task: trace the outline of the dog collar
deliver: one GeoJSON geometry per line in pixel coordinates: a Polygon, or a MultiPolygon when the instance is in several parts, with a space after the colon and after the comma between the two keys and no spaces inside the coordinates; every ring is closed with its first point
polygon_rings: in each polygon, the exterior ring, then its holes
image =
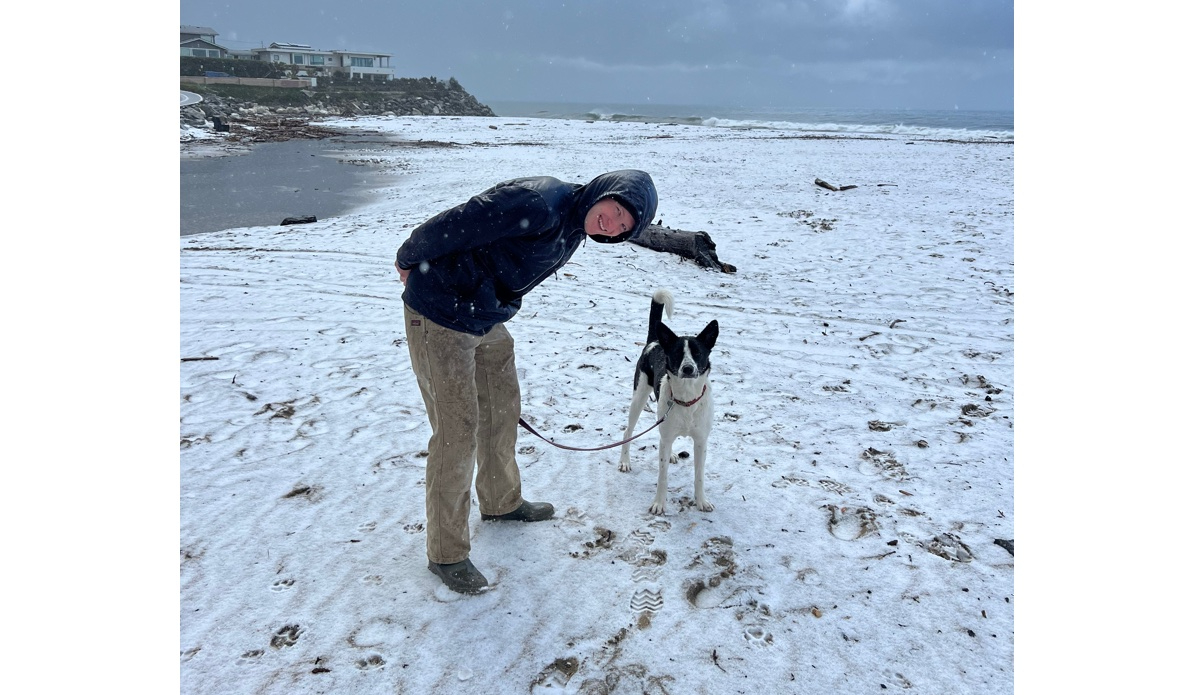
{"type": "Polygon", "coordinates": [[[701,400],[706,393],[707,389],[707,384],[705,384],[700,395],[696,398],[690,401],[685,402],[677,399],[672,395],[672,400],[674,403],[684,407],[689,407],[695,404],[701,400]]]}

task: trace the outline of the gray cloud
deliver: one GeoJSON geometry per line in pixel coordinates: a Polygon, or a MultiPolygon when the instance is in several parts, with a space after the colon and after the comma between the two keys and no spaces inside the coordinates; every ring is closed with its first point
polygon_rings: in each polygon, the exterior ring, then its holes
{"type": "Polygon", "coordinates": [[[212,0],[181,0],[181,23],[212,26],[228,48],[246,48],[281,40],[323,47],[391,52],[397,75],[455,77],[480,100],[511,100],[634,103],[649,101],[680,104],[1012,109],[1014,9],[1012,0],[749,0],[742,2],[699,0],[510,1],[501,3],[472,0],[369,2],[349,0],[333,5],[313,0],[267,0],[238,4],[212,0]]]}

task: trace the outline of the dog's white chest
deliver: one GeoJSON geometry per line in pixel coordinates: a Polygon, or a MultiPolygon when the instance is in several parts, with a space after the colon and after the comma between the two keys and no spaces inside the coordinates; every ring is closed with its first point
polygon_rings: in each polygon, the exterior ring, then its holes
{"type": "Polygon", "coordinates": [[[707,392],[707,383],[703,383],[700,389],[690,389],[695,393],[680,393],[682,389],[668,385],[665,396],[660,402],[660,411],[666,409],[663,427],[676,436],[693,436],[696,431],[707,431],[712,421],[712,398],[707,392]]]}

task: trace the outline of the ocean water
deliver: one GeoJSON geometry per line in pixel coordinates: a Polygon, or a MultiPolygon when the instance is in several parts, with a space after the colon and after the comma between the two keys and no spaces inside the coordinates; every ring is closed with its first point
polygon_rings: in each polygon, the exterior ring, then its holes
{"type": "Polygon", "coordinates": [[[342,215],[375,201],[374,189],[391,184],[397,177],[380,172],[376,167],[348,164],[344,160],[355,160],[357,150],[378,147],[366,138],[355,136],[342,136],[323,140],[300,140],[260,143],[244,153],[198,158],[180,158],[180,236],[240,227],[277,225],[287,217],[315,216],[320,219],[342,215]]]}
{"type": "Polygon", "coordinates": [[[869,137],[897,136],[918,139],[1014,142],[1014,112],[1008,111],[848,109],[814,108],[728,107],[655,104],[610,104],[606,105],[539,102],[496,101],[487,103],[499,117],[512,117],[673,123],[735,129],[765,129],[795,131],[799,133],[869,137]]]}

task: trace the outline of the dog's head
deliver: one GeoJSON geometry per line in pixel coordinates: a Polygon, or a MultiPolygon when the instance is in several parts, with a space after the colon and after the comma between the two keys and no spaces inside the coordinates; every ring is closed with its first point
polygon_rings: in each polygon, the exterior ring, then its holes
{"type": "Polygon", "coordinates": [[[666,359],[667,372],[677,378],[698,378],[708,373],[710,366],[709,357],[719,333],[718,321],[712,320],[698,336],[678,336],[664,324],[658,324],[656,337],[666,359]]]}

